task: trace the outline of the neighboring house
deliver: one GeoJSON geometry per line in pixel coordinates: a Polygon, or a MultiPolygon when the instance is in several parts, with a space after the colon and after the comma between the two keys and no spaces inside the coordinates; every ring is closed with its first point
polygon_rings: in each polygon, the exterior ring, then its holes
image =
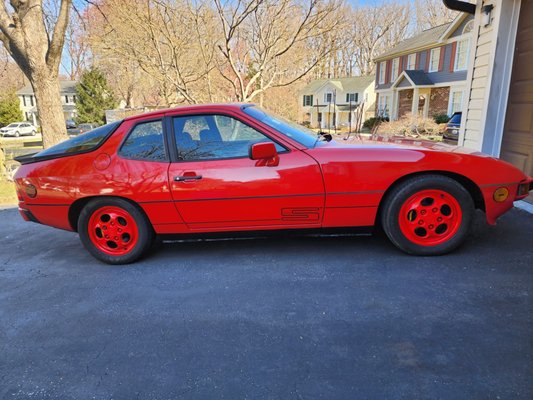
{"type": "Polygon", "coordinates": [[[311,127],[330,129],[349,126],[350,123],[355,124],[355,118],[362,109],[363,114],[362,119],[363,121],[373,115],[375,107],[374,76],[359,77],[339,78],[316,80],[309,83],[300,93],[301,114],[300,115],[302,121],[309,123],[311,127]]]}
{"type": "Polygon", "coordinates": [[[511,162],[526,173],[533,177],[533,0],[495,0],[485,1],[479,0],[474,4],[453,0],[446,0],[445,4],[451,8],[471,12],[473,16],[472,50],[469,55],[463,116],[459,137],[459,145],[470,147],[511,162]]]}
{"type": "Polygon", "coordinates": [[[456,111],[461,111],[466,84],[468,63],[472,39],[472,32],[474,25],[473,16],[461,13],[453,22],[429,29],[411,38],[405,40],[376,58],[375,90],[377,95],[376,114],[394,119],[400,118],[408,113],[417,114],[427,118],[443,114],[451,115],[456,111]]]}
{"type": "MultiPolygon", "coordinates": [[[[17,91],[20,102],[20,107],[25,120],[32,122],[35,126],[39,125],[35,96],[31,85],[28,85],[17,91]]],[[[60,92],[63,108],[63,112],[65,120],[74,119],[77,115],[75,103],[76,99],[76,95],[75,86],[77,85],[77,81],[60,81],[60,92]]]]}

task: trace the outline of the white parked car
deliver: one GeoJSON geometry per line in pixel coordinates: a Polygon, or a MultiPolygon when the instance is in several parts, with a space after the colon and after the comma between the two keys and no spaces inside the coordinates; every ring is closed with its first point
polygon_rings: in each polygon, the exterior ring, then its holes
{"type": "Polygon", "coordinates": [[[0,129],[0,136],[11,136],[18,137],[24,135],[29,135],[34,136],[36,133],[36,127],[30,123],[26,122],[16,122],[8,125],[0,129]]]}

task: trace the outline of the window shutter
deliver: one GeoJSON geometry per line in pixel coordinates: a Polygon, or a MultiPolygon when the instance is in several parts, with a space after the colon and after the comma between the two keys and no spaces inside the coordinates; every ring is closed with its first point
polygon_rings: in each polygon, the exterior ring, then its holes
{"type": "Polygon", "coordinates": [[[313,95],[311,95],[310,98],[310,106],[313,106],[313,95]]]}
{"type": "Polygon", "coordinates": [[[439,68],[438,69],[439,71],[443,71],[444,63],[445,54],[445,50],[446,46],[442,46],[440,50],[439,68]]]}
{"type": "Polygon", "coordinates": [[[429,70],[430,61],[431,55],[431,50],[427,50],[426,52],[426,56],[425,69],[424,69],[427,73],[429,70]]]}
{"type": "Polygon", "coordinates": [[[355,101],[353,102],[357,103],[358,101],[358,93],[355,93],[355,101]]]}
{"type": "Polygon", "coordinates": [[[388,60],[386,64],[386,70],[385,83],[389,83],[390,82],[392,65],[392,60],[388,60]]]}
{"type": "Polygon", "coordinates": [[[420,68],[420,53],[418,52],[416,53],[415,62],[415,70],[419,70],[420,68]]]}
{"type": "Polygon", "coordinates": [[[451,51],[450,63],[449,67],[449,71],[452,72],[454,71],[455,58],[456,56],[457,42],[453,42],[452,44],[451,51]]]}
{"type": "Polygon", "coordinates": [[[303,102],[302,104],[305,108],[306,104],[306,95],[303,95],[303,102]]]}

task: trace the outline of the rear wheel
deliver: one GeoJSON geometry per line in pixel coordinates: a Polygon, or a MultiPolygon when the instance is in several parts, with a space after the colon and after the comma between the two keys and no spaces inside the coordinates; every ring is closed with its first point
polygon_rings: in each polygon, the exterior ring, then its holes
{"type": "Polygon", "coordinates": [[[36,135],[36,131],[34,130],[31,131],[31,136],[35,136],[36,135]]]}
{"type": "Polygon", "coordinates": [[[462,244],[468,234],[474,213],[474,204],[472,198],[466,189],[456,181],[448,177],[437,175],[425,175],[411,178],[395,188],[387,196],[383,205],[381,216],[381,220],[384,231],[391,241],[399,248],[409,254],[422,255],[438,255],[448,253],[462,244]]]}
{"type": "Polygon", "coordinates": [[[108,264],[125,264],[133,262],[143,256],[150,247],[154,234],[151,226],[145,215],[138,207],[123,199],[115,198],[102,198],[93,200],[83,208],[78,221],[78,231],[84,247],[96,258],[108,264]]]}

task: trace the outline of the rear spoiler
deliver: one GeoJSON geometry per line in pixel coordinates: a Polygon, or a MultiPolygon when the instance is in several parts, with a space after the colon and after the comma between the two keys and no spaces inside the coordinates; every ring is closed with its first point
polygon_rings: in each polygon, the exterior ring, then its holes
{"type": "Polygon", "coordinates": [[[49,155],[37,156],[38,153],[30,153],[32,154],[27,154],[15,157],[13,159],[23,165],[28,164],[59,158],[75,155],[80,153],[62,153],[49,155]]]}

